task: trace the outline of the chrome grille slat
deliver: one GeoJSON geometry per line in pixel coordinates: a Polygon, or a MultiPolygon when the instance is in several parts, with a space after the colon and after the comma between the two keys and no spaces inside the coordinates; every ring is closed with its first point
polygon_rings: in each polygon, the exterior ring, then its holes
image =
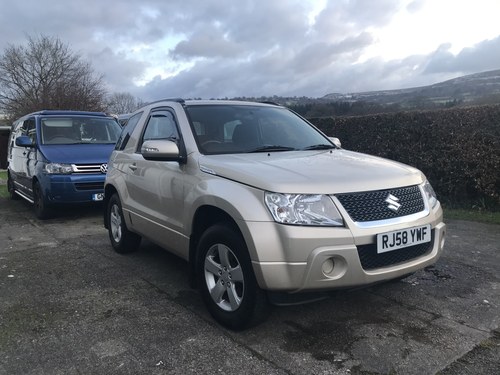
{"type": "Polygon", "coordinates": [[[73,172],[74,173],[102,173],[101,168],[102,164],[83,165],[79,164],[72,164],[73,172]]]}
{"type": "Polygon", "coordinates": [[[374,191],[339,194],[335,195],[354,222],[366,222],[384,220],[410,215],[423,211],[425,207],[424,201],[418,185],[413,186],[374,191]],[[400,209],[396,213],[388,208],[388,203],[385,201],[389,194],[398,198],[401,205],[400,209]]]}

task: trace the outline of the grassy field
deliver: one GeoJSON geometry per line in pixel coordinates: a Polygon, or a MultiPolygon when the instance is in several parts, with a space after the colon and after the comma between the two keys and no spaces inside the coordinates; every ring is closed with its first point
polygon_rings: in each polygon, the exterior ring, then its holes
{"type": "MultiPolygon", "coordinates": [[[[474,210],[460,209],[445,209],[444,212],[445,221],[448,219],[464,220],[480,222],[500,225],[500,212],[490,212],[474,210]]],[[[8,198],[7,183],[7,171],[0,171],[0,197],[4,198],[8,198]]]]}

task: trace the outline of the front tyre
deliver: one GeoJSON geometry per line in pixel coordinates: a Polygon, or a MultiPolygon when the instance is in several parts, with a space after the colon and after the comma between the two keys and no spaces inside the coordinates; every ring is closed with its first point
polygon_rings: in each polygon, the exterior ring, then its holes
{"type": "Polygon", "coordinates": [[[256,281],[245,242],[239,233],[225,225],[217,224],[206,230],[201,237],[198,245],[196,274],[203,300],[214,319],[224,326],[234,330],[241,330],[259,323],[268,316],[269,306],[265,292],[260,289],[256,281]]]}
{"type": "Polygon", "coordinates": [[[43,220],[53,217],[53,211],[49,204],[47,203],[46,199],[43,194],[43,191],[39,182],[35,181],[33,188],[33,202],[35,214],[38,219],[43,220]]]}
{"type": "Polygon", "coordinates": [[[130,253],[138,249],[142,237],[128,230],[124,219],[120,200],[117,194],[113,194],[109,200],[106,213],[107,215],[106,219],[108,224],[108,232],[111,244],[115,251],[122,254],[130,253]]]}

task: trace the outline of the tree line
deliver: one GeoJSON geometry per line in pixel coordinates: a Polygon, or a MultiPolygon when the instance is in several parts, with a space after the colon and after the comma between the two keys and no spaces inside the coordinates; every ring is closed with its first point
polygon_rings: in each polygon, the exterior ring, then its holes
{"type": "Polygon", "coordinates": [[[28,36],[26,45],[8,45],[0,57],[0,113],[10,121],[29,113],[46,109],[101,111],[117,114],[132,112],[143,104],[141,100],[128,93],[108,93],[105,87],[103,76],[96,73],[88,62],[84,61],[81,56],[72,52],[69,47],[58,38],[42,35],[37,36],[28,36]]]}

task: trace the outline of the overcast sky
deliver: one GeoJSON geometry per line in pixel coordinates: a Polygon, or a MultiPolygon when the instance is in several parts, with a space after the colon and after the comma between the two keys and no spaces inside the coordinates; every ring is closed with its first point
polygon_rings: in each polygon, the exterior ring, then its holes
{"type": "Polygon", "coordinates": [[[16,45],[25,44],[28,36],[42,35],[57,37],[85,60],[91,63],[96,73],[103,74],[109,92],[127,92],[146,101],[169,97],[200,98],[219,98],[241,96],[299,96],[320,97],[333,92],[344,93],[423,86],[463,75],[500,68],[500,0],[223,0],[0,0],[0,54],[8,44],[16,45]]]}

